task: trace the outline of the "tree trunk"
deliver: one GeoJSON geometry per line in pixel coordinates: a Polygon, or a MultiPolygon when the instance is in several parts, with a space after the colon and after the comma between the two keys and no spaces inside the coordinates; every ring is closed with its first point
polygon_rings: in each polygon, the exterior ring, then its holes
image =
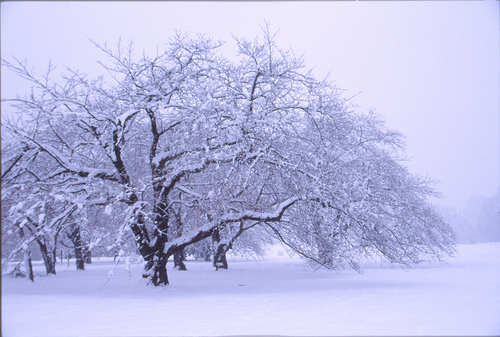
{"type": "Polygon", "coordinates": [[[156,217],[157,227],[154,232],[154,237],[153,239],[155,243],[152,247],[146,227],[144,225],[144,216],[141,208],[137,208],[134,212],[133,217],[136,219],[131,222],[131,227],[138,250],[146,262],[144,267],[143,278],[148,278],[154,286],[160,286],[169,284],[166,265],[169,257],[164,252],[166,236],[164,228],[168,228],[168,218],[156,217]],[[162,226],[158,226],[158,221],[161,221],[162,226]]]}
{"type": "Polygon", "coordinates": [[[210,262],[212,258],[212,254],[211,251],[207,250],[204,254],[204,261],[209,262],[210,262]]]}
{"type": "Polygon", "coordinates": [[[186,271],[187,269],[187,268],[184,262],[185,258],[184,250],[182,249],[177,251],[174,254],[174,268],[176,268],[181,271],[186,271]]]}
{"type": "Polygon", "coordinates": [[[221,243],[219,230],[217,229],[214,230],[212,235],[214,251],[214,259],[213,264],[217,271],[220,268],[224,269],[228,269],[228,264],[226,254],[229,249],[232,249],[233,242],[245,231],[255,226],[257,223],[248,227],[244,228],[244,222],[241,220],[239,229],[233,236],[230,240],[225,240],[221,243]]]}
{"type": "Polygon", "coordinates": [[[226,255],[228,248],[227,244],[218,244],[214,256],[214,260],[213,264],[217,271],[219,268],[224,269],[228,269],[228,265],[226,255]]]}
{"type": "Polygon", "coordinates": [[[50,253],[48,249],[46,244],[42,240],[38,239],[37,242],[40,248],[41,253],[43,261],[46,269],[46,273],[47,275],[52,274],[56,275],[55,265],[56,261],[55,259],[55,255],[50,253]]]}
{"type": "Polygon", "coordinates": [[[87,247],[89,246],[85,246],[83,251],[84,253],[84,263],[88,264],[92,264],[91,254],[91,250],[87,247]]]}
{"type": "MultiPolygon", "coordinates": [[[[182,225],[182,221],[180,211],[177,209],[172,209],[172,218],[171,225],[174,238],[177,238],[181,236],[183,231],[182,225]]],[[[186,271],[187,268],[184,262],[185,258],[184,249],[182,248],[175,251],[173,255],[174,257],[174,268],[175,268],[181,271],[186,271]]]]}
{"type": "Polygon", "coordinates": [[[153,285],[157,286],[164,285],[168,285],[169,283],[166,265],[167,265],[168,258],[166,254],[164,254],[162,250],[161,252],[156,252],[158,253],[154,256],[159,256],[155,264],[154,262],[153,269],[153,273],[151,279],[153,285]]]}
{"type": "Polygon", "coordinates": [[[75,246],[75,250],[76,268],[78,270],[85,270],[83,255],[83,250],[81,246],[75,246]]]}
{"type": "MultiPolygon", "coordinates": [[[[34,283],[34,276],[31,257],[31,252],[28,245],[26,245],[26,246],[23,250],[24,263],[25,267],[25,276],[34,283]]],[[[19,227],[19,234],[22,241],[25,237],[24,232],[22,227],[19,227]]]]}
{"type": "MultiPolygon", "coordinates": [[[[146,261],[145,270],[143,274],[143,278],[149,278],[151,283],[155,286],[164,286],[169,284],[167,269],[166,264],[167,266],[168,257],[165,253],[163,249],[157,246],[156,249],[153,248],[154,253],[149,255],[146,261]]],[[[165,246],[162,243],[161,246],[165,246]]]]}
{"type": "Polygon", "coordinates": [[[33,282],[34,282],[34,276],[33,269],[32,265],[31,252],[29,249],[25,249],[24,252],[25,269],[26,277],[33,282]]]}
{"type": "Polygon", "coordinates": [[[76,263],[76,269],[79,270],[85,270],[84,261],[84,255],[83,251],[84,247],[81,237],[80,227],[81,226],[75,225],[72,230],[72,231],[68,236],[72,242],[74,246],[76,263]]]}
{"type": "Polygon", "coordinates": [[[226,255],[226,253],[228,249],[227,244],[221,244],[220,241],[220,234],[218,229],[214,229],[212,236],[212,240],[214,252],[213,257],[213,265],[216,269],[217,270],[220,268],[224,269],[228,269],[228,265],[226,255]]]}
{"type": "Polygon", "coordinates": [[[169,284],[167,270],[167,264],[169,256],[165,252],[165,243],[168,239],[169,218],[167,208],[168,210],[168,204],[164,202],[158,204],[156,208],[155,229],[153,233],[155,243],[152,248],[153,252],[153,260],[151,264],[151,282],[156,286],[163,286],[169,284]]]}

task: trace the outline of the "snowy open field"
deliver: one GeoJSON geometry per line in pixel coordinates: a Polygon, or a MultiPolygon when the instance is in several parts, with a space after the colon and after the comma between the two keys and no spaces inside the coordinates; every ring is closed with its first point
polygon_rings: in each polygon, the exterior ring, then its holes
{"type": "MultiPolygon", "coordinates": [[[[418,269],[404,270],[375,263],[366,266],[362,275],[350,270],[338,272],[312,269],[299,260],[281,254],[282,248],[276,246],[265,260],[230,261],[230,270],[215,272],[209,263],[188,261],[188,272],[170,270],[170,286],[161,288],[147,287],[140,276],[142,268],[139,264],[131,265],[128,271],[125,264],[118,265],[112,278],[107,277],[113,266],[109,259],[96,260],[83,272],[74,271],[74,263],[68,268],[66,263],[57,265],[58,276],[37,277],[34,284],[22,279],[2,278],[2,337],[37,336],[152,336],[271,335],[500,335],[500,243],[459,246],[459,256],[449,260],[448,265],[425,265],[418,269]]],[[[36,265],[37,270],[43,273],[43,265],[36,265]]]]}

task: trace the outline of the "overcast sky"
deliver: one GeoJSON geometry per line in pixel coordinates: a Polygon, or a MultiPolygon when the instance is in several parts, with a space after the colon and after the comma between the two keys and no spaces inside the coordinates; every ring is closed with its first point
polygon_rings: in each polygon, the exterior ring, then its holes
{"type": "MultiPolygon", "coordinates": [[[[494,0],[479,1],[393,1],[250,2],[1,2],[1,57],[8,60],[14,57],[27,61],[39,74],[44,72],[50,59],[55,64],[67,66],[92,74],[97,74],[96,60],[103,55],[89,42],[89,38],[97,42],[115,45],[119,38],[128,43],[131,39],[137,51],[155,52],[157,46],[161,46],[177,31],[194,34],[202,33],[227,42],[228,50],[233,46],[232,35],[251,39],[260,34],[260,27],[266,19],[274,30],[279,30],[277,41],[283,49],[292,48],[296,54],[303,54],[307,65],[321,78],[330,72],[330,78],[350,96],[362,92],[353,99],[363,110],[374,109],[385,117],[389,127],[399,130],[406,136],[408,164],[412,172],[438,180],[436,187],[444,196],[437,203],[461,208],[471,195],[492,196],[498,192],[500,185],[500,137],[499,2],[494,0]]],[[[1,89],[2,99],[27,91],[27,87],[2,68],[1,89]]]]}

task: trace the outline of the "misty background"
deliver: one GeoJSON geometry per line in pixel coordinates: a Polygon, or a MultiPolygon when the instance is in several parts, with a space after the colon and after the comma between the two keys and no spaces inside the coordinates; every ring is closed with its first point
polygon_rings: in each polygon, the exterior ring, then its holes
{"type": "MultiPolygon", "coordinates": [[[[225,41],[224,52],[228,56],[236,52],[233,36],[251,39],[261,33],[261,27],[267,20],[272,30],[279,31],[276,40],[283,49],[292,48],[297,55],[303,55],[307,68],[313,68],[315,76],[322,78],[328,75],[361,110],[375,110],[385,117],[388,126],[406,135],[408,166],[411,172],[433,179],[441,198],[432,200],[455,229],[459,243],[500,241],[500,47],[499,2],[494,0],[481,1],[393,2],[378,1],[286,2],[17,2],[1,2],[1,57],[10,61],[13,57],[27,61],[37,74],[44,74],[50,61],[58,66],[57,71],[64,71],[66,66],[97,77],[105,71],[95,61],[105,57],[89,40],[114,47],[120,39],[125,46],[132,41],[137,54],[153,54],[178,31],[192,35],[201,34],[225,41]]],[[[2,67],[1,78],[1,99],[27,94],[30,88],[26,83],[2,67]]],[[[2,118],[10,113],[7,105],[2,103],[2,118]]]]}

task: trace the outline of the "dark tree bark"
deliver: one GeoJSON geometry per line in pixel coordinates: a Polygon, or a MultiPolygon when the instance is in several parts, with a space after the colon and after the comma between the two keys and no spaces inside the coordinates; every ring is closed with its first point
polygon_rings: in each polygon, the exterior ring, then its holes
{"type": "Polygon", "coordinates": [[[233,242],[240,237],[242,233],[258,224],[258,222],[254,223],[254,224],[244,228],[244,222],[240,220],[240,225],[238,230],[229,240],[225,240],[221,242],[219,230],[216,228],[213,232],[212,236],[214,251],[214,256],[213,265],[217,270],[220,268],[224,269],[228,269],[228,264],[226,254],[229,249],[232,249],[233,242]]]}
{"type": "Polygon", "coordinates": [[[91,251],[88,246],[85,246],[83,251],[84,255],[84,263],[88,264],[92,264],[91,253],[91,251]]]}
{"type": "Polygon", "coordinates": [[[34,275],[32,266],[31,251],[28,249],[26,249],[24,253],[25,264],[26,268],[26,277],[33,282],[34,282],[34,275]]]}
{"type": "MultiPolygon", "coordinates": [[[[178,209],[173,209],[171,213],[172,213],[172,228],[173,234],[175,238],[181,237],[183,232],[181,214],[178,209]]],[[[175,268],[181,271],[186,271],[187,268],[184,262],[185,258],[184,248],[180,248],[175,251],[173,255],[174,259],[174,268],[175,268]]]]}
{"type": "Polygon", "coordinates": [[[212,237],[213,247],[214,251],[213,258],[213,265],[216,269],[217,270],[220,268],[224,269],[228,269],[228,265],[226,255],[226,253],[228,249],[227,244],[221,244],[220,241],[220,234],[219,229],[215,228],[213,232],[212,237]]]}
{"type": "Polygon", "coordinates": [[[204,261],[206,262],[210,262],[212,258],[212,254],[210,250],[207,250],[204,254],[204,261]]]}
{"type": "Polygon", "coordinates": [[[176,268],[181,271],[186,271],[187,269],[187,268],[184,262],[185,260],[185,255],[183,249],[181,250],[179,250],[174,253],[174,268],[176,268]]]}
{"type": "Polygon", "coordinates": [[[84,247],[81,236],[80,226],[76,225],[72,228],[72,229],[70,233],[68,233],[68,238],[70,239],[74,246],[76,263],[76,269],[79,270],[85,270],[84,261],[84,247]]]}
{"type": "Polygon", "coordinates": [[[146,269],[145,267],[146,273],[142,276],[151,278],[151,283],[156,286],[168,285],[169,283],[167,271],[166,266],[168,260],[168,256],[161,250],[156,250],[153,256],[153,258],[149,260],[146,264],[146,269]]]}
{"type": "Polygon", "coordinates": [[[227,244],[218,244],[214,255],[214,259],[213,264],[217,271],[219,268],[224,269],[228,269],[228,264],[226,256],[226,253],[229,249],[227,244]]]}
{"type": "Polygon", "coordinates": [[[46,270],[46,275],[52,274],[56,274],[55,264],[56,262],[54,253],[49,252],[49,251],[46,244],[43,239],[37,239],[37,242],[39,246],[46,270]]]}
{"type": "Polygon", "coordinates": [[[168,240],[169,219],[168,214],[168,205],[166,202],[162,202],[157,206],[156,211],[155,228],[153,232],[154,242],[155,242],[152,248],[153,252],[152,267],[152,282],[155,286],[162,285],[169,285],[167,270],[166,266],[169,256],[164,252],[165,248],[165,244],[168,240]]]}
{"type": "MultiPolygon", "coordinates": [[[[46,270],[46,275],[52,274],[56,274],[55,266],[56,262],[55,253],[49,251],[47,244],[46,238],[42,235],[36,237],[36,241],[40,249],[41,254],[46,270]]],[[[27,216],[29,223],[38,229],[39,225],[27,216]]],[[[28,225],[28,229],[32,235],[36,235],[33,230],[28,225]]],[[[55,239],[57,243],[57,233],[55,239]]]]}
{"type": "MultiPolygon", "coordinates": [[[[164,285],[168,285],[169,283],[166,265],[168,260],[168,255],[164,252],[165,244],[163,240],[166,240],[166,235],[160,228],[168,228],[168,218],[163,218],[156,216],[155,221],[156,227],[153,233],[153,238],[154,244],[151,246],[151,241],[144,223],[144,215],[142,212],[142,206],[138,206],[135,210],[131,220],[130,226],[134,235],[135,241],[138,248],[139,252],[145,261],[145,265],[143,274],[143,278],[149,278],[151,283],[156,286],[164,285]],[[159,226],[158,227],[158,222],[163,225],[159,226]]],[[[136,196],[131,196],[131,204],[135,203],[137,200],[136,196]]]]}
{"type": "MultiPolygon", "coordinates": [[[[33,282],[34,282],[34,275],[32,266],[31,253],[29,247],[26,247],[23,251],[25,267],[25,273],[27,278],[33,282]]],[[[24,232],[22,227],[19,227],[19,234],[22,241],[25,237],[24,232]]]]}

